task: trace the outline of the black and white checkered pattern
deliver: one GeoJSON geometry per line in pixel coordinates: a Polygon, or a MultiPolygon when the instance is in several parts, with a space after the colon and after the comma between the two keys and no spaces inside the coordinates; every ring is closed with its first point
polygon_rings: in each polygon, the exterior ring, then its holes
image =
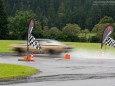
{"type": "Polygon", "coordinates": [[[115,48],[115,40],[111,39],[113,38],[108,37],[105,41],[104,44],[108,46],[111,46],[115,48]]]}
{"type": "Polygon", "coordinates": [[[34,48],[39,49],[41,48],[39,43],[35,38],[34,36],[30,35],[29,34],[28,43],[28,44],[33,46],[34,48]]]}

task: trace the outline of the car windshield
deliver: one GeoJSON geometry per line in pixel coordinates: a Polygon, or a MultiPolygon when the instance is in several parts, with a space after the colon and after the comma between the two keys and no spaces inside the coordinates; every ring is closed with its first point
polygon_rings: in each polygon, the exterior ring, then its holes
{"type": "Polygon", "coordinates": [[[47,43],[50,43],[61,44],[61,43],[55,40],[46,40],[47,43]]]}
{"type": "Polygon", "coordinates": [[[43,40],[38,39],[38,41],[43,41],[47,43],[54,44],[58,44],[58,45],[63,43],[60,42],[55,40],[47,39],[41,39],[43,40]]]}

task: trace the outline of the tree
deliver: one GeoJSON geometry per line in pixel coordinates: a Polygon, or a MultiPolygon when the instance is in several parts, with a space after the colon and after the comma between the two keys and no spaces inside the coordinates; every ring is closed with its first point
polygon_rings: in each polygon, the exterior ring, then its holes
{"type": "Polygon", "coordinates": [[[58,15],[58,19],[57,22],[58,20],[57,24],[59,28],[62,28],[63,25],[65,21],[64,22],[65,18],[65,13],[66,15],[65,10],[64,2],[62,1],[58,9],[58,10],[57,14],[58,13],[57,17],[58,15]]]}
{"type": "Polygon", "coordinates": [[[106,16],[104,17],[100,20],[98,24],[95,25],[92,31],[96,33],[102,32],[101,33],[101,35],[104,30],[108,25],[112,25],[113,23],[113,19],[110,17],[106,16]]]}
{"type": "Polygon", "coordinates": [[[63,37],[64,36],[66,40],[64,41],[77,41],[77,38],[79,33],[81,29],[79,25],[75,24],[68,24],[62,29],[63,33],[63,37]]]}
{"type": "Polygon", "coordinates": [[[46,26],[48,26],[48,18],[44,16],[41,23],[42,27],[42,29],[46,26]]]}
{"type": "Polygon", "coordinates": [[[83,29],[85,30],[82,30],[83,37],[84,35],[87,39],[87,37],[86,37],[88,33],[90,33],[88,29],[83,29]]]}
{"type": "Polygon", "coordinates": [[[55,22],[54,23],[55,19],[56,16],[54,15],[56,15],[54,7],[53,0],[50,0],[49,6],[48,9],[49,7],[48,12],[48,19],[49,23],[48,21],[49,25],[48,23],[49,27],[53,27],[55,22]]]}
{"type": "MultiPolygon", "coordinates": [[[[10,35],[11,39],[25,39],[27,37],[27,33],[29,25],[29,21],[32,19],[36,19],[36,14],[35,14],[31,11],[17,11],[15,16],[13,17],[9,17],[8,21],[9,19],[9,25],[8,26],[10,31],[10,35]]],[[[35,20],[34,20],[36,24],[34,25],[38,28],[33,29],[33,32],[37,32],[40,31],[38,30],[42,28],[41,27],[39,21],[35,20]]]]}
{"type": "MultiPolygon", "coordinates": [[[[64,27],[67,23],[75,23],[79,24],[81,28],[87,28],[91,31],[95,24],[97,24],[100,20],[102,18],[105,16],[111,16],[114,20],[115,18],[114,14],[115,12],[115,7],[114,2],[112,5],[108,4],[104,5],[103,4],[99,4],[95,5],[95,2],[96,0],[3,0],[7,9],[7,13],[8,11],[9,16],[14,16],[17,9],[22,11],[27,10],[32,10],[37,14],[38,18],[38,19],[42,24],[43,22],[44,27],[45,25],[43,21],[44,21],[44,17],[46,17],[48,22],[48,26],[49,28],[54,27],[58,27],[61,31],[63,26],[64,27]]],[[[103,1],[105,0],[101,0],[103,1]]],[[[100,0],[97,0],[98,1],[100,0]]]]}
{"type": "Polygon", "coordinates": [[[114,22],[112,18],[113,17],[105,16],[100,20],[99,24],[100,24],[113,23],[114,22]]]}
{"type": "Polygon", "coordinates": [[[8,37],[8,31],[9,33],[7,26],[8,22],[7,19],[7,15],[3,4],[2,0],[0,0],[0,39],[7,39],[8,37]]]}
{"type": "Polygon", "coordinates": [[[32,34],[37,38],[42,38],[43,36],[41,27],[41,23],[37,20],[35,20],[35,26],[33,30],[33,33],[32,34]]]}
{"type": "Polygon", "coordinates": [[[50,37],[48,25],[47,27],[46,25],[42,31],[43,35],[43,38],[49,38],[50,37]]]}
{"type": "Polygon", "coordinates": [[[92,31],[92,32],[96,33],[96,36],[99,40],[101,43],[102,37],[102,35],[104,31],[107,27],[107,26],[112,25],[114,27],[113,19],[110,17],[106,16],[104,17],[100,20],[98,24],[95,25],[92,31]]]}
{"type": "Polygon", "coordinates": [[[58,39],[60,35],[60,32],[58,28],[54,27],[53,27],[49,30],[50,38],[53,39],[58,39]]]}

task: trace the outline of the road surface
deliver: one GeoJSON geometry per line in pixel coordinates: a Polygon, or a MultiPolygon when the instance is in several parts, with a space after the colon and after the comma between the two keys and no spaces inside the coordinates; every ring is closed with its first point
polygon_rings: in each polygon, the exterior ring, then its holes
{"type": "MultiPolygon", "coordinates": [[[[82,58],[78,58],[77,56],[73,58],[72,59],[72,56],[70,60],[65,60],[63,54],[62,56],[58,58],[51,58],[44,56],[41,57],[35,56],[35,61],[33,62],[21,61],[19,61],[17,60],[23,57],[19,56],[14,56],[0,55],[0,63],[6,63],[17,64],[29,66],[42,70],[41,71],[40,73],[23,79],[10,81],[2,81],[1,80],[0,85],[5,86],[115,86],[115,59],[100,59],[82,58]]],[[[56,56],[58,57],[58,55],[56,56]]],[[[54,55],[53,57],[55,57],[54,55]]]]}

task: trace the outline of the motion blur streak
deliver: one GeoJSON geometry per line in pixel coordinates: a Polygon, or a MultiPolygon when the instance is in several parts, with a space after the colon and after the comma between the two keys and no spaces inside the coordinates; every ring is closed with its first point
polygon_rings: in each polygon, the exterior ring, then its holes
{"type": "Polygon", "coordinates": [[[71,57],[71,59],[83,58],[87,59],[85,58],[96,59],[115,59],[115,54],[111,52],[103,51],[89,51],[82,49],[77,50],[75,51],[70,53],[71,57]]]}

